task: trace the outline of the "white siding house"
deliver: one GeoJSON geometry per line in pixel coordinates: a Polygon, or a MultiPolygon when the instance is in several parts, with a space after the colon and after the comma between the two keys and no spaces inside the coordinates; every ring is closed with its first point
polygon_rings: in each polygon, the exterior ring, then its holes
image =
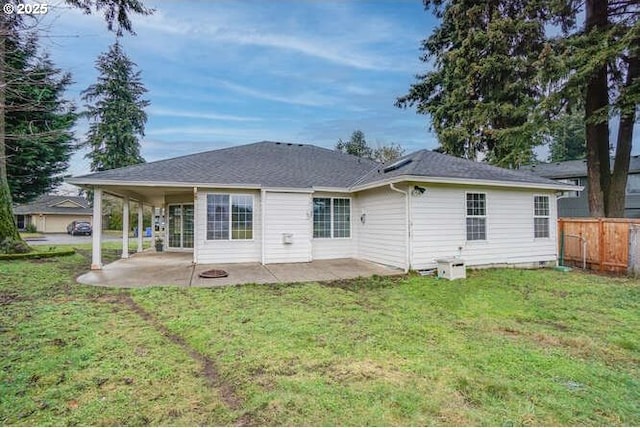
{"type": "Polygon", "coordinates": [[[359,211],[359,218],[357,230],[358,236],[358,258],[382,264],[403,268],[407,267],[406,257],[407,253],[407,222],[405,198],[401,193],[391,190],[388,185],[384,187],[365,191],[358,193],[359,211]]]}
{"type": "Polygon", "coordinates": [[[534,238],[534,196],[543,195],[549,198],[549,209],[548,222],[551,226],[556,224],[555,196],[554,192],[544,192],[522,189],[517,190],[471,186],[429,185],[421,182],[419,186],[426,189],[422,195],[411,197],[412,231],[412,247],[411,266],[415,269],[432,268],[438,258],[460,256],[469,266],[488,265],[524,264],[531,263],[556,261],[556,236],[555,227],[549,228],[549,237],[534,238]],[[468,240],[466,228],[466,197],[469,193],[486,195],[486,239],[468,240]]]}
{"type": "MultiPolygon", "coordinates": [[[[388,166],[342,153],[309,145],[262,142],[91,174],[67,180],[95,191],[94,211],[99,212],[102,192],[164,209],[167,217],[167,229],[163,235],[169,251],[192,251],[194,263],[302,263],[320,259],[355,258],[406,269],[432,268],[438,258],[460,256],[471,266],[520,265],[536,266],[556,262],[556,193],[582,189],[519,171],[508,170],[424,150],[410,154],[388,166]]],[[[100,233],[94,239],[92,268],[101,269],[100,233]]]]}
{"type": "Polygon", "coordinates": [[[312,203],[311,194],[307,192],[302,193],[286,192],[276,192],[266,191],[265,196],[264,249],[264,264],[306,262],[312,261],[312,240],[311,235],[312,203]]]}

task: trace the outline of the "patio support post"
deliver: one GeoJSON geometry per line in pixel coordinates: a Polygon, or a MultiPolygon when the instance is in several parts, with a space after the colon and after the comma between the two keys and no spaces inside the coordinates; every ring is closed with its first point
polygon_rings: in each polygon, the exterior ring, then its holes
{"type": "Polygon", "coordinates": [[[102,189],[96,187],[93,190],[93,217],[92,246],[92,259],[91,270],[98,270],[102,269],[101,250],[102,222],[102,189]]]}
{"type": "Polygon", "coordinates": [[[139,201],[138,204],[138,215],[137,226],[138,234],[137,239],[138,237],[138,242],[137,252],[140,253],[143,251],[143,238],[144,230],[143,225],[144,227],[143,218],[143,205],[141,201],[139,201]]]}
{"type": "Polygon", "coordinates": [[[193,257],[192,262],[194,265],[198,263],[198,233],[197,235],[198,227],[198,190],[197,186],[193,186],[193,200],[194,204],[193,227],[194,234],[193,245],[193,257]]]}
{"type": "Polygon", "coordinates": [[[125,197],[123,200],[122,226],[122,251],[121,258],[125,259],[129,257],[128,249],[129,233],[129,198],[125,197]]]}

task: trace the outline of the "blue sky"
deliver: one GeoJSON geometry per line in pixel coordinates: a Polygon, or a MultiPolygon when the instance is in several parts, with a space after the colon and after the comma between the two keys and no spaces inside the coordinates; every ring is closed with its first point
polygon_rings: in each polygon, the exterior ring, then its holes
{"type": "MultiPolygon", "coordinates": [[[[134,18],[135,36],[125,36],[121,42],[130,58],[138,65],[151,102],[142,150],[145,160],[151,161],[219,148],[265,140],[307,143],[332,148],[340,138],[347,140],[355,129],[363,130],[370,145],[398,143],[408,151],[438,146],[436,136],[429,129],[429,117],[415,113],[414,109],[398,109],[393,105],[396,98],[406,93],[416,74],[424,72],[426,65],[419,60],[421,40],[430,34],[437,22],[423,7],[421,0],[276,0],[154,1],[146,0],[145,4],[156,9],[155,15],[134,18]]],[[[41,40],[57,66],[72,73],[75,82],[68,94],[81,109],[80,92],[96,80],[95,59],[115,41],[100,15],[87,15],[60,2],[44,17],[41,40]]],[[[89,172],[89,163],[82,151],[73,156],[69,173],[77,175],[89,172]]],[[[79,122],[76,134],[81,141],[87,129],[86,122],[79,122]]],[[[640,129],[636,126],[634,154],[639,152],[640,129]]],[[[617,131],[617,120],[611,128],[613,142],[617,131]]]]}
{"type": "MultiPolygon", "coordinates": [[[[371,1],[217,1],[208,2],[145,2],[157,10],[154,15],[133,20],[137,36],[125,36],[122,42],[129,57],[138,65],[151,102],[142,150],[146,161],[264,140],[308,143],[332,148],[340,138],[347,140],[355,129],[362,129],[371,145],[397,142],[409,151],[437,146],[435,135],[429,131],[428,117],[416,114],[414,109],[401,110],[393,106],[395,98],[406,93],[416,74],[425,69],[420,60],[420,42],[436,23],[418,0],[371,1]]],[[[78,93],[96,80],[95,60],[116,38],[107,31],[100,16],[88,16],[67,7],[56,7],[46,17],[50,29],[41,38],[57,66],[72,73],[75,83],[68,94],[82,106],[78,93]]],[[[74,156],[69,173],[76,175],[90,171],[83,152],[74,156]]],[[[78,137],[83,138],[87,125],[80,122],[77,131],[78,137]]]]}

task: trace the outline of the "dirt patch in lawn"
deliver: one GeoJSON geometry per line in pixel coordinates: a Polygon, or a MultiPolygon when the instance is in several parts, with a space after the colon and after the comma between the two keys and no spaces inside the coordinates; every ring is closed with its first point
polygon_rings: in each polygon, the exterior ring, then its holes
{"type": "MultiPolygon", "coordinates": [[[[212,359],[204,355],[189,345],[184,338],[168,330],[158,319],[135,302],[129,295],[123,294],[102,296],[98,300],[106,303],[121,304],[137,314],[146,321],[165,337],[182,348],[188,355],[202,366],[201,374],[208,386],[218,391],[223,402],[232,410],[240,410],[242,406],[242,401],[235,392],[234,387],[223,379],[218,372],[212,359]]],[[[252,424],[247,415],[242,415],[236,422],[236,426],[246,426],[252,424]]]]}

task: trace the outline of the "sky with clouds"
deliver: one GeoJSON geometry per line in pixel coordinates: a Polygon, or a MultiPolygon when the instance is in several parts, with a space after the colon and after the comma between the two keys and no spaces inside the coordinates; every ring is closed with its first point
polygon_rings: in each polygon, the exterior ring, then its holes
{"type": "MultiPolygon", "coordinates": [[[[429,118],[412,110],[394,107],[394,100],[407,92],[416,75],[425,71],[426,65],[420,61],[420,43],[438,23],[419,0],[258,0],[172,1],[146,0],[144,4],[157,10],[153,15],[133,18],[136,36],[127,35],[121,41],[129,57],[138,65],[150,102],[145,136],[142,142],[142,155],[149,161],[264,140],[306,143],[332,148],[339,139],[348,139],[355,129],[363,130],[370,145],[399,143],[408,151],[437,147],[437,137],[429,129],[429,118]]],[[[80,92],[96,80],[95,59],[115,41],[100,15],[86,15],[60,1],[51,6],[41,25],[41,42],[59,68],[72,72],[74,82],[68,94],[81,109],[80,92]]],[[[73,156],[69,173],[77,175],[89,172],[89,163],[82,151],[73,156]]],[[[77,126],[77,137],[82,140],[88,124],[82,121],[77,126]]]]}
{"type": "MultiPolygon", "coordinates": [[[[397,142],[409,151],[436,147],[436,136],[429,131],[428,117],[394,107],[395,98],[406,93],[416,74],[425,70],[420,60],[420,42],[436,23],[419,0],[364,1],[320,0],[283,1],[148,1],[144,3],[157,10],[153,15],[134,19],[135,36],[125,36],[121,42],[130,58],[138,65],[151,102],[142,150],[145,160],[150,161],[202,151],[265,140],[307,143],[332,148],[340,138],[348,139],[354,130],[361,129],[371,145],[397,142]]],[[[72,73],[75,82],[68,93],[81,108],[80,92],[96,80],[95,59],[115,40],[99,15],[88,16],[61,3],[47,14],[41,41],[57,66],[72,73]]],[[[69,173],[76,175],[90,171],[83,152],[74,156],[69,173]]],[[[82,139],[88,124],[80,122],[76,133],[82,139]]]]}

